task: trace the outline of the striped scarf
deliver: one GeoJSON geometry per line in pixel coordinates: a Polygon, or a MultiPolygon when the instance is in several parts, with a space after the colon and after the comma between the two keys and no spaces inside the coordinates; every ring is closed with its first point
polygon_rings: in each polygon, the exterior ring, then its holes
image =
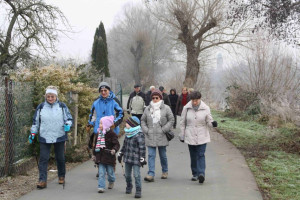
{"type": "MultiPolygon", "coordinates": [[[[95,152],[100,152],[101,147],[103,150],[106,146],[105,145],[105,134],[100,130],[99,134],[98,135],[97,141],[95,149],[95,152]]],[[[107,130],[106,131],[106,132],[110,130],[109,129],[107,130]]]]}

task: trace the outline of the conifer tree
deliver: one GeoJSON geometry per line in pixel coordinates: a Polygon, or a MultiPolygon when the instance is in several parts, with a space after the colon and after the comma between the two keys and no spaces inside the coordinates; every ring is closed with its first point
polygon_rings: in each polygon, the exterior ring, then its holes
{"type": "Polygon", "coordinates": [[[92,50],[92,56],[91,54],[92,59],[92,63],[100,73],[105,73],[103,74],[107,77],[110,77],[110,75],[108,67],[108,53],[107,48],[106,35],[103,23],[101,21],[99,27],[97,27],[94,37],[94,40],[92,50]]]}

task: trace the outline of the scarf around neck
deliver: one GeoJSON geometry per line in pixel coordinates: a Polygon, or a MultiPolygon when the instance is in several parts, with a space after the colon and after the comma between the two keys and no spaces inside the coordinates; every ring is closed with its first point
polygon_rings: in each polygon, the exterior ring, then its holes
{"type": "Polygon", "coordinates": [[[151,105],[150,109],[152,120],[153,118],[153,122],[154,124],[159,122],[160,121],[161,113],[160,107],[162,102],[162,100],[158,101],[160,102],[154,103],[152,100],[150,104],[151,105]]]}
{"type": "Polygon", "coordinates": [[[126,137],[129,138],[134,136],[138,133],[141,132],[141,126],[140,125],[138,126],[129,128],[128,130],[128,128],[124,128],[125,134],[126,137]]]}
{"type": "Polygon", "coordinates": [[[95,148],[95,152],[99,152],[101,150],[99,149],[104,149],[106,147],[105,142],[105,136],[106,134],[110,129],[108,129],[107,128],[106,133],[103,133],[104,132],[99,129],[98,130],[99,134],[97,140],[96,146],[95,148]]]}
{"type": "Polygon", "coordinates": [[[187,94],[182,94],[182,102],[181,102],[184,107],[187,103],[187,98],[188,94],[186,93],[187,94]]]}

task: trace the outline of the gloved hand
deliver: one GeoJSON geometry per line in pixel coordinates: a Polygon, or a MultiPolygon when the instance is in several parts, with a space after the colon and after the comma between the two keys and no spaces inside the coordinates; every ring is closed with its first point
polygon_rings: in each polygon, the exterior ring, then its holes
{"type": "Polygon", "coordinates": [[[126,111],[128,112],[126,113],[130,115],[130,111],[126,111]]]}
{"type": "Polygon", "coordinates": [[[115,149],[113,149],[110,151],[111,155],[115,155],[115,151],[116,153],[115,149]]]}
{"type": "Polygon", "coordinates": [[[141,157],[140,160],[141,167],[142,167],[147,164],[147,163],[145,159],[146,158],[141,157]]]}
{"type": "Polygon", "coordinates": [[[121,152],[119,152],[117,158],[119,163],[121,163],[123,155],[123,153],[121,152]]]}
{"type": "Polygon", "coordinates": [[[183,142],[185,141],[180,139],[180,142],[185,143],[183,142]]]}
{"type": "Polygon", "coordinates": [[[70,125],[69,124],[65,124],[64,127],[64,131],[66,132],[70,131],[70,125]]]}
{"type": "Polygon", "coordinates": [[[33,144],[34,143],[35,133],[31,133],[29,136],[28,140],[30,144],[33,144]]]}
{"type": "Polygon", "coordinates": [[[217,125],[217,121],[213,121],[212,124],[213,127],[217,127],[218,123],[217,125]]]}

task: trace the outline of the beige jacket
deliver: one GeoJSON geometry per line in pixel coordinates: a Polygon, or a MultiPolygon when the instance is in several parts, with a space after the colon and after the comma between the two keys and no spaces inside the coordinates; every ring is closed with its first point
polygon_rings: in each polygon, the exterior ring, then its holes
{"type": "Polygon", "coordinates": [[[204,144],[210,142],[210,140],[209,127],[213,127],[212,126],[213,119],[211,115],[210,109],[202,100],[199,107],[197,111],[194,110],[192,106],[192,101],[189,101],[184,107],[181,116],[180,124],[181,130],[179,137],[182,140],[186,143],[190,145],[197,145],[204,144]]]}

